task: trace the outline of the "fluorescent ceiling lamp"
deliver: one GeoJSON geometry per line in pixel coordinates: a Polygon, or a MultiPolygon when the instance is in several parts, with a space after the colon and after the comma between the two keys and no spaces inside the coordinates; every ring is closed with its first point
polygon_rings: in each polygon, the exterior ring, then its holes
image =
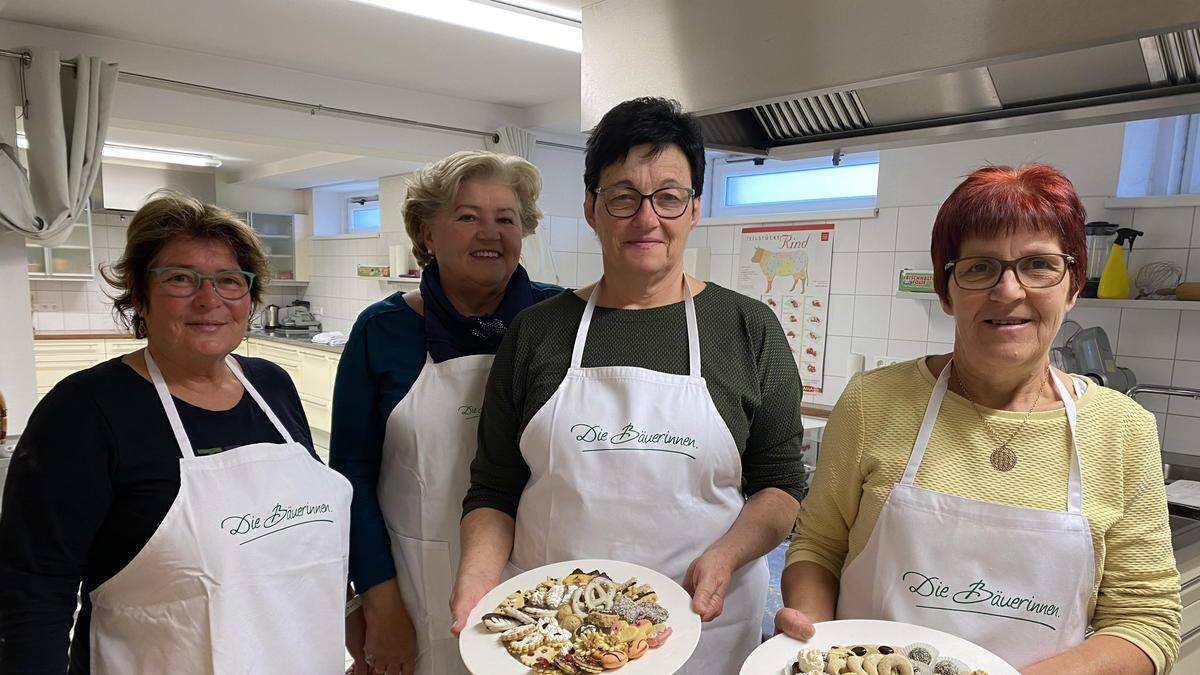
{"type": "MultiPolygon", "coordinates": [[[[525,4],[520,2],[494,4],[469,0],[353,0],[358,2],[434,20],[501,35],[578,53],[582,50],[582,28],[576,23],[535,14],[541,6],[536,3],[526,5],[530,10],[529,14],[514,5],[525,4]]],[[[543,10],[540,14],[550,14],[549,10],[543,10]]]]}
{"type": "MultiPolygon", "coordinates": [[[[193,166],[218,167],[222,165],[222,161],[210,155],[187,152],[105,143],[102,153],[102,157],[128,159],[193,166]]],[[[29,145],[25,135],[18,133],[17,138],[17,144],[19,148],[28,149],[29,145]]]]}

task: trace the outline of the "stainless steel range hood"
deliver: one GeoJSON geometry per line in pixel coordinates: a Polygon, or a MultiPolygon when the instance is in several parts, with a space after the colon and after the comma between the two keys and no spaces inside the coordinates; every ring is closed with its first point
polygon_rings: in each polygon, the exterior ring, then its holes
{"type": "Polygon", "coordinates": [[[753,0],[602,0],[584,6],[582,127],[590,129],[610,106],[637,95],[669,95],[700,116],[709,146],[784,157],[812,155],[836,149],[878,149],[1170,115],[1200,111],[1200,6],[1196,0],[920,0],[753,0]]]}

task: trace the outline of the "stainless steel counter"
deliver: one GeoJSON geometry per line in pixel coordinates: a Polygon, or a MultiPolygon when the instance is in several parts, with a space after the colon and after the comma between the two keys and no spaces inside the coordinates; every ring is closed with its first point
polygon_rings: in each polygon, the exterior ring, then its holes
{"type": "Polygon", "coordinates": [[[343,350],[343,346],[332,346],[325,344],[320,344],[311,342],[311,335],[315,334],[314,332],[305,337],[275,333],[259,330],[252,330],[247,333],[247,338],[251,338],[275,342],[295,346],[311,348],[334,353],[341,354],[343,350]]]}

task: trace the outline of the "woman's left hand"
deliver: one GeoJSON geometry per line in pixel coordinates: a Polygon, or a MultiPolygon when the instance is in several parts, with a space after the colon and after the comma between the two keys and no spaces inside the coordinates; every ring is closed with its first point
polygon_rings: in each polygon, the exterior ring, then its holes
{"type": "Polygon", "coordinates": [[[709,549],[691,563],[684,577],[682,586],[692,597],[692,609],[706,622],[717,618],[722,612],[724,595],[729,585],[733,570],[733,564],[717,550],[709,549]]]}

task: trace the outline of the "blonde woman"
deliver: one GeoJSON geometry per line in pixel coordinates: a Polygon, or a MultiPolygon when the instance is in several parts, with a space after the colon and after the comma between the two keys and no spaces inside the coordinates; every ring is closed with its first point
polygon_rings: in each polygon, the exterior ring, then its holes
{"type": "Polygon", "coordinates": [[[535,166],[519,157],[463,150],[418,173],[409,187],[403,211],[415,258],[423,269],[420,290],[395,294],[367,308],[358,318],[340,361],[336,383],[331,440],[331,465],[347,476],[355,487],[349,576],[365,607],[351,616],[349,648],[356,661],[354,672],[428,675],[464,672],[450,628],[449,599],[459,556],[458,524],[476,445],[476,427],[491,362],[509,323],[519,311],[562,290],[557,287],[531,282],[519,262],[523,237],[534,232],[542,215],[536,204],[542,185],[535,166]]]}

